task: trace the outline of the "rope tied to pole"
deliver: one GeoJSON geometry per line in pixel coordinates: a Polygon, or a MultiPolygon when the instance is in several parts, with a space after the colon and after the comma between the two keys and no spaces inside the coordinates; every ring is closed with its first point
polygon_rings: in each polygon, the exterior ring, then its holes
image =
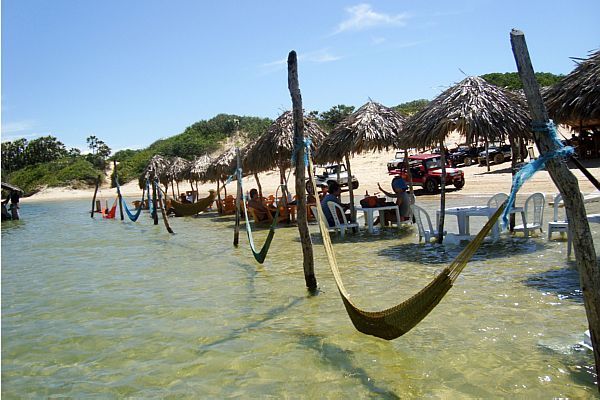
{"type": "Polygon", "coordinates": [[[532,123],[532,129],[537,132],[544,132],[548,134],[557,149],[553,151],[545,153],[535,160],[532,160],[518,171],[513,178],[511,192],[502,215],[502,223],[504,227],[509,226],[508,218],[510,211],[514,205],[517,193],[524,183],[537,172],[545,167],[546,162],[555,158],[566,158],[571,156],[574,152],[574,148],[570,146],[564,146],[558,138],[556,127],[552,120],[546,123],[532,123]]]}

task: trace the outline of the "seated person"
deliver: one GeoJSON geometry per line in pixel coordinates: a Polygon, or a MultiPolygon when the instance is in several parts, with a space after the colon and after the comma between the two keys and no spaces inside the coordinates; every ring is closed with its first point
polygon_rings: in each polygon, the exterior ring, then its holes
{"type": "MultiPolygon", "coordinates": [[[[332,181],[328,187],[327,194],[323,198],[321,202],[321,206],[324,214],[330,227],[335,226],[335,222],[328,205],[328,203],[332,201],[336,203],[344,208],[344,210],[347,210],[349,206],[348,204],[342,204],[340,199],[341,193],[341,187],[336,181],[332,181]]],[[[351,222],[350,216],[347,212],[346,219],[351,222]]]]}
{"type": "MultiPolygon", "coordinates": [[[[410,204],[411,202],[409,194],[407,192],[408,187],[403,178],[396,176],[392,181],[391,185],[394,193],[387,192],[378,184],[379,189],[388,197],[396,198],[395,203],[385,203],[389,205],[397,205],[399,208],[400,217],[403,222],[410,219],[410,204]]],[[[396,213],[392,210],[385,210],[385,216],[386,224],[396,220],[396,213]]],[[[375,225],[379,223],[379,219],[378,217],[374,223],[375,225]]]]}
{"type": "Polygon", "coordinates": [[[262,202],[258,195],[258,190],[254,188],[249,191],[250,198],[247,203],[248,207],[254,210],[255,214],[259,221],[269,220],[270,212],[266,205],[262,202]]]}

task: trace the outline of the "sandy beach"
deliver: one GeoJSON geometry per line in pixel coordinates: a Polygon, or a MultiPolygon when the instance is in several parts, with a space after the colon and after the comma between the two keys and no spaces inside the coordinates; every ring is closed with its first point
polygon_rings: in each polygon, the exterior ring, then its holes
{"type": "MultiPolygon", "coordinates": [[[[465,175],[466,184],[460,191],[452,187],[447,187],[447,196],[485,196],[500,192],[509,193],[512,179],[510,171],[511,162],[508,161],[497,165],[492,164],[489,173],[486,167],[475,165],[461,168],[465,175]]],[[[388,161],[394,158],[395,151],[385,151],[380,153],[369,153],[358,155],[351,159],[352,172],[358,179],[361,186],[354,192],[359,196],[363,196],[367,190],[371,195],[379,192],[377,185],[378,181],[384,189],[388,190],[391,178],[388,174],[386,165],[388,161]]],[[[93,188],[82,190],[61,187],[44,189],[32,196],[22,199],[23,202],[52,201],[89,198],[91,200],[94,192],[93,188]]],[[[540,171],[527,181],[520,191],[520,194],[526,194],[540,192],[550,196],[558,192],[547,171],[540,171]]],[[[279,172],[275,170],[259,174],[259,179],[265,195],[275,193],[279,182],[279,172]]],[[[132,198],[141,197],[141,191],[136,180],[121,186],[123,196],[132,198]]],[[[581,191],[587,193],[596,190],[593,186],[577,168],[570,169],[578,178],[581,191]]],[[[100,190],[98,196],[102,198],[111,198],[116,196],[116,189],[111,188],[106,183],[100,190]]],[[[587,163],[589,171],[596,177],[600,177],[600,162],[587,163]]],[[[199,186],[200,196],[208,195],[208,190],[216,187],[215,183],[206,183],[199,186]]],[[[253,176],[245,177],[243,183],[246,191],[257,186],[253,176]]],[[[181,191],[190,189],[189,183],[181,182],[179,186],[181,191]]],[[[235,192],[235,183],[230,183],[227,188],[229,192],[235,192]]],[[[425,194],[418,188],[415,193],[420,196],[425,194]]],[[[290,186],[294,186],[292,174],[290,186]]]]}

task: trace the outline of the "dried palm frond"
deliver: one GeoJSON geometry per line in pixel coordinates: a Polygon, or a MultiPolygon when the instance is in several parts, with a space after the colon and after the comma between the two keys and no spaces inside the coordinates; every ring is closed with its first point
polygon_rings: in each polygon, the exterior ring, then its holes
{"type": "Polygon", "coordinates": [[[596,51],[591,53],[588,59],[584,60],[569,74],[556,84],[546,93],[544,97],[550,117],[557,123],[570,125],[575,128],[596,128],[600,126],[600,51],[596,51]]]}
{"type": "Polygon", "coordinates": [[[531,137],[529,114],[522,100],[515,94],[491,84],[479,77],[467,77],[462,81],[443,92],[420,111],[408,119],[399,137],[399,148],[424,148],[438,145],[449,133],[456,131],[465,137],[467,143],[476,143],[483,140],[494,141],[501,141],[511,137],[520,137],[527,138],[531,137]]]}

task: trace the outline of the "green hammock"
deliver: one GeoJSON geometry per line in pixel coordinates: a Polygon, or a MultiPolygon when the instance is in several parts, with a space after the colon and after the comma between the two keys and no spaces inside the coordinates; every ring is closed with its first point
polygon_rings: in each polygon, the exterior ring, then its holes
{"type": "MultiPolygon", "coordinates": [[[[359,308],[352,301],[348,292],[344,287],[339,270],[321,205],[317,202],[319,216],[318,220],[325,250],[337,287],[349,316],[356,329],[363,333],[388,340],[397,338],[408,332],[429,314],[449,290],[472,256],[477,250],[500,216],[504,208],[504,203],[488,221],[479,233],[456,258],[451,265],[447,267],[428,285],[410,298],[395,306],[381,311],[366,311],[359,308]]],[[[317,193],[315,181],[312,175],[313,168],[312,161],[309,155],[308,160],[309,178],[313,185],[314,192],[317,193]]]]}
{"type": "Polygon", "coordinates": [[[260,251],[257,251],[254,242],[246,204],[246,198],[244,190],[243,192],[242,179],[242,169],[238,168],[237,174],[238,188],[238,192],[242,194],[242,201],[244,209],[244,213],[246,230],[252,253],[257,262],[261,264],[265,262],[264,261],[268,252],[275,233],[275,229],[279,215],[280,208],[278,207],[271,223],[267,237],[260,251]]]}

